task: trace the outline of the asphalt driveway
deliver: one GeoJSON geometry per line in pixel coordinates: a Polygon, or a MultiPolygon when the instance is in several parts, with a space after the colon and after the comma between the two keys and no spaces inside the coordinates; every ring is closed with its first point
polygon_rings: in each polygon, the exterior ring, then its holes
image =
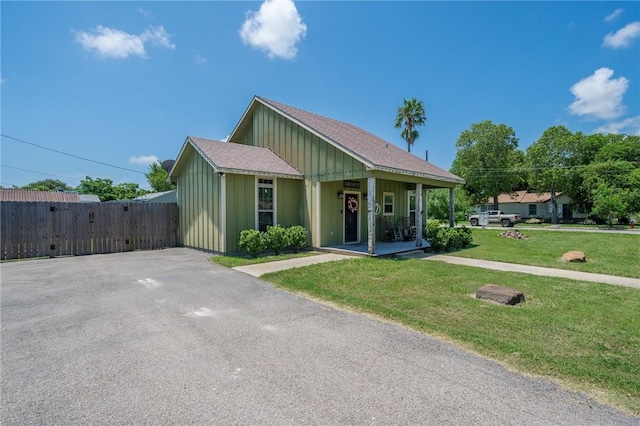
{"type": "Polygon", "coordinates": [[[163,250],[3,263],[1,267],[1,396],[3,425],[48,424],[259,424],[263,425],[312,424],[492,424],[535,425],[639,424],[640,420],[596,403],[581,395],[563,390],[556,384],[507,371],[497,364],[465,352],[448,343],[387,323],[336,309],[276,289],[252,276],[211,264],[204,253],[188,249],[163,250]]]}

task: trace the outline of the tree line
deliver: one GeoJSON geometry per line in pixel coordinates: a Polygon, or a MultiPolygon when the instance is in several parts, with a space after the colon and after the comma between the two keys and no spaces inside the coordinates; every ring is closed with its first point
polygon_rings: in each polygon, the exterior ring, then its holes
{"type": "Polygon", "coordinates": [[[611,224],[614,219],[623,220],[640,213],[640,136],[619,134],[605,134],[599,133],[588,135],[581,132],[572,132],[563,126],[551,126],[540,137],[523,151],[518,148],[518,139],[513,128],[486,120],[472,124],[471,128],[462,132],[456,143],[457,153],[450,171],[465,179],[466,183],[463,187],[472,204],[485,204],[491,197],[497,210],[497,195],[505,193],[512,193],[518,190],[526,190],[537,193],[549,192],[551,196],[552,212],[552,222],[557,224],[557,193],[568,194],[574,205],[594,218],[611,224]]]}
{"type": "Polygon", "coordinates": [[[86,177],[75,187],[70,186],[64,182],[57,179],[46,179],[33,182],[21,187],[13,185],[13,189],[37,190],[42,191],[73,191],[83,194],[88,194],[97,195],[101,201],[123,200],[135,198],[149,193],[166,191],[175,189],[175,185],[167,180],[168,172],[162,168],[160,163],[157,162],[150,165],[148,170],[145,174],[147,181],[152,189],[150,191],[142,188],[136,183],[124,183],[114,184],[111,179],[86,177]]]}

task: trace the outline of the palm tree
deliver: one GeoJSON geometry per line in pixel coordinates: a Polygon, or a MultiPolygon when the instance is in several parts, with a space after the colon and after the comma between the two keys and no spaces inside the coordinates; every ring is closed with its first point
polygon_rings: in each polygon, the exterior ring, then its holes
{"type": "Polygon", "coordinates": [[[414,97],[409,100],[403,99],[403,106],[399,107],[397,116],[395,122],[395,129],[404,126],[401,132],[402,138],[406,140],[408,147],[408,152],[411,152],[411,147],[414,142],[419,136],[419,134],[415,127],[423,124],[428,120],[425,114],[423,102],[414,97]]]}

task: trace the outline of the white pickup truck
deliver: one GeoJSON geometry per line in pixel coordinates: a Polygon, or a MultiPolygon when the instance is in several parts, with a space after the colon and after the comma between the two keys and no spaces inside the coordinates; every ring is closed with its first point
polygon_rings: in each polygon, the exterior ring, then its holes
{"type": "MultiPolygon", "coordinates": [[[[496,210],[492,210],[485,212],[489,214],[488,215],[488,219],[489,223],[500,223],[504,227],[512,227],[517,223],[521,221],[520,215],[514,214],[505,214],[504,212],[496,210]]],[[[479,216],[480,215],[477,214],[469,216],[469,220],[472,226],[479,226],[479,216]]]]}

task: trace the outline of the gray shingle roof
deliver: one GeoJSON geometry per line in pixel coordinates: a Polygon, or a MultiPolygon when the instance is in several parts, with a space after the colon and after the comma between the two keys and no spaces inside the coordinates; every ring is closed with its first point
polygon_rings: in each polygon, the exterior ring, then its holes
{"type": "Polygon", "coordinates": [[[217,141],[191,136],[187,138],[194,147],[217,171],[222,172],[294,178],[301,179],[303,174],[270,150],[266,148],[262,148],[239,144],[217,141]]]}
{"type": "Polygon", "coordinates": [[[376,170],[389,171],[402,174],[419,175],[430,178],[456,183],[464,183],[463,179],[412,154],[395,145],[384,140],[354,125],[329,118],[309,112],[261,97],[256,96],[256,100],[301,124],[317,134],[324,139],[329,141],[340,147],[346,152],[376,170]]]}
{"type": "Polygon", "coordinates": [[[15,202],[53,202],[76,203],[83,202],[80,198],[79,194],[66,192],[52,191],[25,190],[21,189],[0,189],[0,201],[15,202]]]}

